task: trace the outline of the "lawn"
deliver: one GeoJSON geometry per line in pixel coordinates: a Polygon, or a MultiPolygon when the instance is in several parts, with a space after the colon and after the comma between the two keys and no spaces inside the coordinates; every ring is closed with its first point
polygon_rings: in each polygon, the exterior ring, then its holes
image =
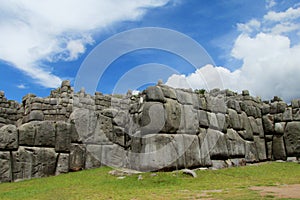
{"type": "MultiPolygon", "coordinates": [[[[31,199],[53,199],[57,200],[70,199],[151,199],[159,200],[160,199],[201,199],[205,198],[224,199],[261,199],[259,191],[250,190],[251,186],[270,186],[292,184],[300,184],[300,165],[296,163],[281,163],[273,162],[257,165],[216,170],[197,171],[198,178],[193,178],[180,172],[157,172],[155,177],[152,173],[146,173],[142,174],[143,180],[138,180],[138,175],[129,176],[123,179],[119,179],[109,174],[110,168],[106,167],[60,175],[55,177],[51,177],[28,180],[14,183],[4,183],[0,184],[0,199],[18,199],[22,200],[31,199]]],[[[275,198],[271,195],[268,195],[263,198],[275,198]]]]}

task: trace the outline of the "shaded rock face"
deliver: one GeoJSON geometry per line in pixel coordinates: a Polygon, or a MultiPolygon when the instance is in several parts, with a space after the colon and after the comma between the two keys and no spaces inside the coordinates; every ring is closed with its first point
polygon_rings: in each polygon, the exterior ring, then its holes
{"type": "Polygon", "coordinates": [[[293,100],[291,105],[287,105],[278,98],[274,99],[270,102],[262,102],[258,99],[250,96],[248,91],[239,94],[226,90],[213,90],[209,92],[200,93],[182,89],[175,89],[162,84],[150,87],[138,95],[117,96],[106,95],[96,92],[94,96],[89,95],[82,91],[74,93],[68,81],[64,81],[61,87],[52,91],[49,97],[40,98],[30,93],[24,97],[21,104],[6,99],[3,92],[0,97],[0,182],[5,182],[55,175],[75,171],[103,166],[122,167],[142,171],[170,170],[175,169],[205,167],[219,168],[244,165],[250,163],[268,160],[286,160],[290,157],[300,157],[300,100],[293,100]]]}

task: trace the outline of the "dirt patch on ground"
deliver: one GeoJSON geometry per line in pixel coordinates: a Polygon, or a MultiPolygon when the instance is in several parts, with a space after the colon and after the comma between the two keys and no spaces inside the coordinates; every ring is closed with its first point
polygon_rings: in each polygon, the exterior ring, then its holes
{"type": "Polygon", "coordinates": [[[251,187],[250,189],[258,191],[260,191],[261,195],[264,196],[270,195],[281,198],[300,198],[300,184],[297,184],[293,185],[289,185],[271,186],[259,186],[251,187]]]}

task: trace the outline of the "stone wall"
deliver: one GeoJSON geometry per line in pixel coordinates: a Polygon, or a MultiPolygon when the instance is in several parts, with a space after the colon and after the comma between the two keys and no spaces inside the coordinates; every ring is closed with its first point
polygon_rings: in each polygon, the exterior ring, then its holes
{"type": "Polygon", "coordinates": [[[122,167],[145,171],[167,170],[185,168],[209,167],[216,168],[245,165],[247,163],[259,162],[269,160],[277,160],[298,159],[300,155],[300,100],[293,100],[291,105],[287,105],[276,96],[271,102],[263,102],[258,98],[251,97],[248,91],[238,94],[228,90],[221,91],[217,89],[207,92],[176,89],[163,85],[149,87],[139,95],[106,95],[96,92],[94,96],[87,94],[82,90],[75,94],[68,81],[64,81],[60,88],[52,91],[49,97],[41,98],[29,93],[24,97],[21,104],[6,99],[3,92],[0,93],[0,182],[6,182],[47,176],[103,166],[122,167]]]}

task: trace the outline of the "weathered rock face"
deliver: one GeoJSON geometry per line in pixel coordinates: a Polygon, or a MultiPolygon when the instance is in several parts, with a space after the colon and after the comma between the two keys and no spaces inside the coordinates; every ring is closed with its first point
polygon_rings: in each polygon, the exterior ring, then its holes
{"type": "Polygon", "coordinates": [[[3,92],[0,93],[0,182],[6,182],[37,177],[42,177],[103,166],[122,167],[143,171],[169,170],[173,169],[205,167],[219,168],[244,165],[248,163],[270,160],[285,160],[289,157],[300,157],[300,100],[293,100],[290,106],[276,98],[269,102],[262,102],[258,99],[250,96],[248,90],[239,95],[228,90],[221,91],[216,89],[209,92],[200,93],[189,90],[171,88],[162,84],[150,87],[138,95],[116,96],[97,93],[93,96],[86,94],[83,90],[75,94],[68,81],[64,81],[61,87],[52,91],[50,96],[46,98],[39,98],[32,94],[25,95],[21,104],[6,99],[3,92]]]}

